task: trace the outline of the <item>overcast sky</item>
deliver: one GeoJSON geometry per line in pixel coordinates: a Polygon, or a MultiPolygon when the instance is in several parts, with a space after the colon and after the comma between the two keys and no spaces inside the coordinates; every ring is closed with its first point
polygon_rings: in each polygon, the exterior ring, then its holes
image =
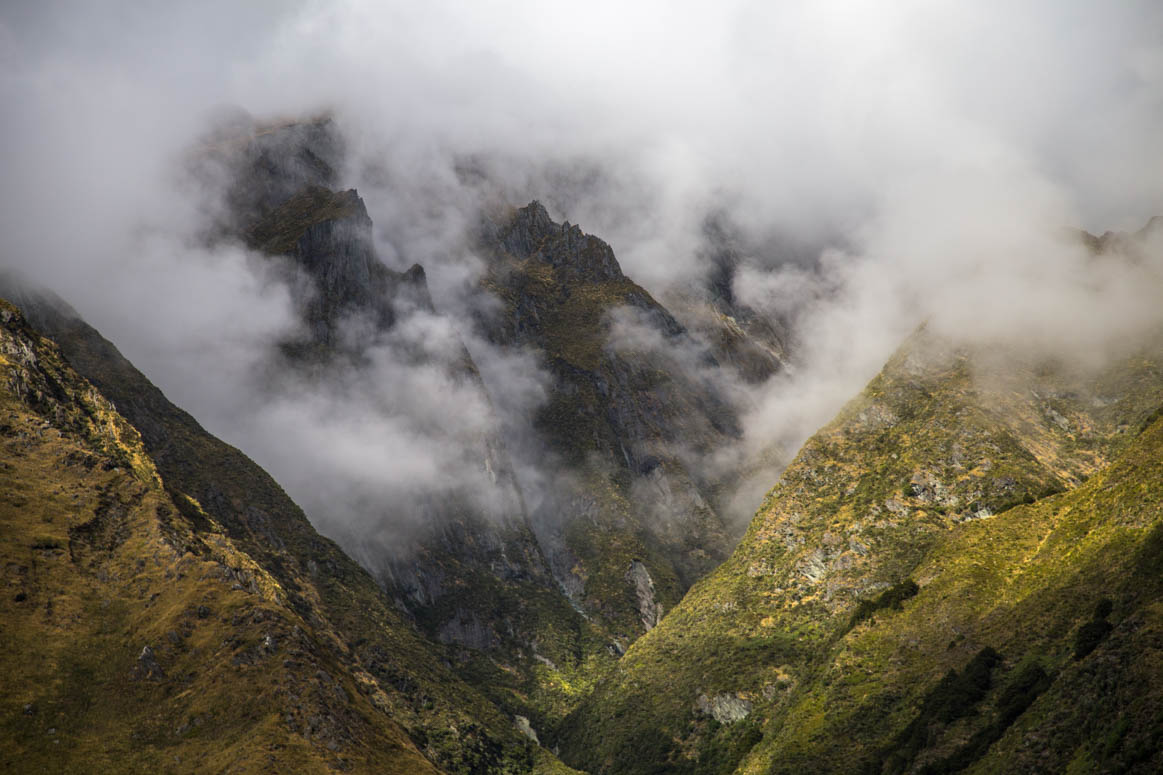
{"type": "MultiPolygon", "coordinates": [[[[478,158],[515,205],[540,197],[565,218],[610,241],[628,274],[655,293],[700,276],[704,219],[723,211],[750,245],[783,239],[820,247],[809,270],[757,248],[738,284],[748,302],[771,309],[806,304],[799,382],[774,385],[755,399],[755,443],[778,431],[798,439],[823,422],[876,370],[904,335],[926,317],[945,330],[993,337],[1015,332],[1049,346],[1102,348],[1108,340],[1156,322],[1157,289],[1137,273],[1095,276],[1081,252],[1056,242],[1061,226],[1134,230],[1163,209],[1163,3],[969,0],[766,2],[224,2],[92,2],[3,3],[0,17],[0,264],[22,267],[66,297],[172,396],[218,432],[247,448],[235,421],[249,404],[235,396],[255,355],[293,324],[285,291],[267,282],[240,249],[206,250],[191,239],[207,203],[181,183],[177,161],[224,104],[267,118],[332,110],[352,142],[345,184],[359,186],[376,226],[381,256],[396,268],[422,262],[455,329],[457,288],[477,270],[461,239],[478,203],[451,172],[457,159],[478,158]]],[[[254,445],[287,454],[272,416],[268,430],[252,429],[254,445]]],[[[524,384],[538,383],[535,364],[497,370],[524,384]]],[[[306,427],[303,448],[321,445],[306,427]]]]}
{"type": "Polygon", "coordinates": [[[1093,230],[1134,227],[1163,209],[1163,10],[1158,2],[919,2],[526,2],[340,2],[8,2],[0,13],[0,48],[4,178],[2,219],[5,260],[76,263],[81,252],[100,250],[81,231],[117,229],[128,219],[146,220],[173,156],[200,131],[207,111],[227,103],[263,116],[336,108],[367,140],[420,167],[455,153],[485,153],[512,160],[507,173],[518,181],[538,164],[597,161],[624,202],[607,192],[560,214],[611,240],[624,263],[648,285],[690,264],[701,215],[711,208],[729,207],[743,226],[757,230],[851,230],[888,206],[898,187],[1005,167],[999,178],[1021,176],[1054,190],[1056,217],[1093,230]],[[66,210],[78,227],[49,239],[39,227],[66,210]],[[610,201],[639,208],[629,220],[610,201]]]}

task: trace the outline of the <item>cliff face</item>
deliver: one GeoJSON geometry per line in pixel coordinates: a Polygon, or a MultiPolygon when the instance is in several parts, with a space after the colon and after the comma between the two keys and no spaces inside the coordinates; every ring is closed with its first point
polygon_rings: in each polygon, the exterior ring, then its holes
{"type": "MultiPolygon", "coordinates": [[[[483,225],[480,241],[489,263],[485,286],[503,302],[500,311],[480,322],[490,341],[507,348],[530,348],[540,355],[553,380],[548,401],[533,421],[541,445],[552,452],[553,492],[541,493],[533,520],[557,578],[579,606],[605,620],[623,645],[654,625],[658,611],[670,608],[690,584],[726,557],[732,538],[712,503],[716,482],[693,463],[736,438],[740,430],[733,409],[712,383],[675,361],[669,351],[694,350],[697,346],[670,313],[623,273],[609,245],[574,226],[554,223],[538,202],[483,225]]],[[[705,355],[707,369],[718,365],[705,355]]]]}
{"type": "MultiPolygon", "coordinates": [[[[219,525],[255,541],[248,549],[278,572],[308,573],[338,587],[331,598],[320,592],[322,616],[340,617],[360,632],[380,626],[412,632],[392,606],[397,606],[435,642],[449,645],[457,654],[457,670],[478,651],[506,662],[523,653],[526,666],[535,664],[534,653],[565,662],[576,652],[581,618],[558,591],[532,533],[502,445],[492,435],[471,439],[463,455],[481,471],[474,483],[494,492],[458,491],[422,493],[405,503],[370,504],[371,512],[391,521],[407,508],[409,523],[425,527],[412,533],[409,546],[377,543],[372,536],[335,531],[371,572],[385,592],[361,585],[371,579],[334,545],[316,535],[299,510],[261,469],[208,435],[187,415],[174,407],[106,341],[55,297],[22,289],[7,279],[5,292],[19,294],[31,317],[58,341],[74,365],[111,397],[139,430],[168,485],[192,496],[219,525]],[[287,552],[298,553],[294,571],[287,568],[287,552]],[[352,577],[358,577],[358,593],[345,587],[352,577]],[[356,611],[370,604],[370,617],[356,611]]],[[[337,377],[359,382],[374,348],[386,346],[399,309],[432,309],[421,267],[393,273],[376,258],[366,209],[356,193],[325,188],[335,179],[333,167],[318,162],[339,146],[328,122],[268,129],[215,146],[209,153],[217,175],[226,175],[228,215],[212,239],[237,239],[266,254],[287,278],[306,333],[272,351],[270,370],[263,376],[277,392],[280,374],[324,391],[337,377]]],[[[467,710],[477,721],[414,724],[421,739],[450,752],[431,755],[453,771],[467,765],[468,747],[483,746],[473,757],[496,764],[529,756],[503,738],[514,727],[482,697],[470,694],[488,707],[467,710]],[[457,740],[465,733],[475,741],[462,749],[457,740]]],[[[463,347],[460,357],[433,367],[447,369],[448,378],[483,391],[471,360],[463,347]]],[[[409,688],[432,682],[426,662],[403,669],[398,681],[409,688]]],[[[376,640],[369,641],[380,663],[396,649],[376,640]]],[[[416,651],[440,652],[411,633],[416,651]]],[[[324,512],[313,515],[324,524],[336,525],[324,512]]],[[[364,633],[346,639],[366,641],[364,633]]]]}
{"type": "MultiPolygon", "coordinates": [[[[336,373],[359,376],[366,368],[370,351],[389,338],[402,308],[433,311],[422,267],[416,266],[404,273],[389,270],[376,256],[371,221],[364,203],[355,190],[333,191],[343,146],[332,124],[326,120],[305,125],[290,125],[255,134],[239,144],[222,162],[231,175],[226,198],[234,215],[234,233],[251,247],[288,267],[291,291],[307,331],[301,340],[284,343],[282,369],[295,379],[314,375],[319,390],[325,390],[336,373]]],[[[472,440],[464,455],[481,468],[481,484],[497,491],[488,498],[479,493],[421,493],[409,507],[425,515],[411,521],[429,525],[409,548],[367,545],[367,536],[350,532],[345,535],[360,558],[390,586],[398,599],[436,633],[458,640],[460,618],[490,619],[483,611],[444,610],[442,598],[452,590],[479,586],[487,576],[490,585],[538,587],[519,592],[533,597],[554,588],[528,524],[503,446],[494,435],[472,440]],[[491,513],[482,513],[479,500],[496,504],[491,513]]],[[[446,369],[448,378],[483,393],[479,375],[463,346],[459,357],[432,367],[446,369]]],[[[474,644],[500,643],[501,637],[480,635],[469,638],[474,644]]],[[[376,504],[386,519],[403,504],[376,504]]],[[[375,395],[361,397],[374,405],[375,395]]]]}
{"type": "Polygon", "coordinates": [[[775,309],[762,313],[739,298],[734,288],[745,261],[743,249],[725,217],[721,215],[708,219],[703,229],[707,245],[701,257],[709,269],[702,283],[692,288],[673,291],[662,300],[671,311],[707,343],[714,358],[721,363],[730,367],[747,383],[760,384],[781,371],[792,354],[791,325],[781,317],[784,311],[775,309]]]}
{"type": "Polygon", "coordinates": [[[411,279],[425,299],[427,292],[422,283],[390,271],[375,256],[372,241],[372,223],[363,201],[354,190],[340,192],[312,185],[303,188],[264,214],[246,230],[245,237],[249,247],[274,256],[286,256],[303,273],[309,285],[296,288],[301,313],[310,330],[311,341],[325,348],[336,348],[341,340],[338,328],[345,313],[366,316],[374,329],[389,328],[394,321],[392,302],[398,286],[411,279]]]}

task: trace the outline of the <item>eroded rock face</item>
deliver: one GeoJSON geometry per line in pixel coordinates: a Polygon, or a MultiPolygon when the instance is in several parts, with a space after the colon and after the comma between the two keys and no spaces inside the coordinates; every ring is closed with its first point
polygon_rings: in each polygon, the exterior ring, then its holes
{"type": "MultiPolygon", "coordinates": [[[[710,271],[701,283],[671,291],[661,300],[675,316],[707,342],[715,359],[728,366],[747,383],[759,384],[781,370],[791,351],[791,324],[782,317],[784,310],[767,308],[761,313],[738,296],[735,286],[745,265],[744,255],[757,249],[743,245],[738,229],[732,225],[726,212],[709,217],[702,229],[706,247],[702,257],[710,271]]],[[[788,260],[796,261],[795,252],[780,251],[788,260]]],[[[757,252],[768,252],[766,246],[757,252]]]]}
{"type": "MultiPolygon", "coordinates": [[[[369,368],[389,350],[392,361],[437,371],[467,390],[485,391],[469,352],[462,347],[436,362],[429,353],[414,351],[392,339],[398,321],[413,312],[434,313],[423,268],[417,265],[402,273],[387,268],[375,251],[372,220],[358,192],[338,187],[344,147],[329,120],[283,126],[242,140],[223,160],[232,181],[226,198],[234,235],[285,269],[285,278],[304,325],[302,331],[281,344],[277,367],[292,380],[308,379],[321,392],[372,382],[369,368]]],[[[334,535],[437,640],[475,650],[519,648],[535,638],[536,624],[501,626],[499,619],[514,619],[525,601],[559,593],[529,525],[507,452],[496,431],[471,439],[460,438],[466,461],[479,462],[480,481],[408,494],[395,502],[369,503],[366,525],[335,524],[327,512],[313,516],[336,531],[334,535]],[[375,516],[404,511],[414,526],[404,546],[380,538],[375,516]],[[483,592],[465,596],[462,590],[490,590],[491,598],[483,592]]],[[[576,614],[563,598],[540,606],[540,616],[571,630],[576,614]]],[[[391,421],[380,397],[364,392],[351,397],[367,404],[369,418],[391,421]]]]}
{"type": "MultiPolygon", "coordinates": [[[[338,188],[338,153],[325,128],[290,126],[235,139],[213,151],[221,175],[231,180],[224,205],[226,213],[209,240],[240,241],[268,257],[272,276],[284,280],[304,325],[271,349],[260,378],[269,381],[272,393],[289,384],[308,384],[318,391],[379,385],[371,376],[372,358],[390,348],[393,363],[420,363],[468,390],[484,389],[467,349],[442,354],[439,364],[430,362],[429,353],[408,351],[395,335],[399,316],[433,312],[423,269],[417,265],[402,273],[388,269],[376,254],[368,212],[357,192],[338,188]]],[[[528,645],[540,641],[551,659],[563,662],[574,652],[573,643],[541,636],[543,629],[577,633],[580,614],[572,608],[550,574],[529,523],[504,445],[494,432],[468,437],[458,437],[469,465],[478,464],[480,476],[436,492],[423,491],[402,500],[369,504],[365,533],[353,534],[319,503],[310,504],[313,517],[361,563],[428,637],[451,644],[451,650],[491,651],[510,664],[535,665],[528,645]],[[396,520],[406,510],[416,529],[407,532],[406,543],[383,537],[376,519],[396,520]]],[[[79,367],[114,394],[166,466],[164,477],[195,497],[213,519],[255,536],[269,554],[300,549],[285,530],[283,515],[266,500],[223,485],[240,477],[219,474],[223,456],[175,443],[174,438],[201,440],[192,420],[175,409],[106,342],[68,310],[51,302],[40,305],[41,317],[60,336],[79,367]]],[[[341,563],[309,560],[301,565],[316,584],[352,573],[341,563]]],[[[369,418],[392,411],[378,395],[352,395],[367,402],[369,418]]]]}
{"type": "Polygon", "coordinates": [[[136,680],[143,680],[158,681],[163,680],[166,676],[161,666],[158,662],[155,654],[150,645],[145,645],[139,655],[133,671],[133,678],[136,680]]]}
{"type": "Polygon", "coordinates": [[[633,586],[638,603],[638,609],[644,629],[649,632],[661,620],[663,612],[663,606],[655,600],[655,590],[654,583],[645,565],[640,560],[633,560],[627,572],[627,579],[633,586]]]}
{"type": "Polygon", "coordinates": [[[696,709],[704,715],[709,715],[722,724],[730,724],[745,719],[752,711],[753,703],[734,694],[721,693],[710,696],[701,693],[696,701],[696,709]]]}
{"type": "Polygon", "coordinates": [[[418,299],[430,306],[422,275],[419,279],[391,271],[375,255],[372,237],[372,223],[364,203],[355,190],[337,191],[318,186],[308,186],[265,214],[247,229],[245,238],[249,246],[270,255],[287,257],[293,270],[288,279],[293,298],[316,346],[338,350],[344,343],[340,326],[353,327],[345,318],[362,317],[368,336],[389,329],[395,321],[394,304],[398,293],[419,287],[418,299]]]}
{"type": "Polygon", "coordinates": [[[527,717],[520,715],[516,715],[514,720],[517,728],[525,737],[535,744],[540,745],[540,741],[536,732],[531,725],[530,721],[527,717]]]}
{"type": "Polygon", "coordinates": [[[496,639],[491,629],[473,610],[458,609],[456,615],[441,626],[438,632],[438,637],[441,642],[457,644],[481,651],[487,650],[494,646],[496,639]]]}
{"type": "Polygon", "coordinates": [[[281,205],[308,186],[332,188],[337,184],[347,146],[332,119],[322,118],[264,127],[250,122],[238,122],[230,132],[218,138],[193,160],[193,173],[206,183],[225,187],[219,228],[226,231],[244,231],[266,213],[281,205]]]}

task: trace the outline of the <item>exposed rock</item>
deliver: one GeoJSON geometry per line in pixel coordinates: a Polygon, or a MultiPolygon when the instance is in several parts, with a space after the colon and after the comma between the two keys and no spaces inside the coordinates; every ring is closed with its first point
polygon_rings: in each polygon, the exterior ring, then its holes
{"type": "Polygon", "coordinates": [[[531,725],[528,718],[521,715],[515,715],[515,725],[521,733],[536,745],[540,745],[540,741],[536,732],[531,725]]]}
{"type": "Polygon", "coordinates": [[[800,562],[799,569],[802,574],[813,583],[818,583],[824,578],[828,571],[827,563],[828,555],[824,549],[820,548],[816,548],[811,552],[800,562]]]}
{"type": "Polygon", "coordinates": [[[632,639],[658,622],[661,603],[676,601],[687,588],[725,558],[731,544],[730,532],[711,496],[717,487],[693,461],[731,442],[741,433],[738,417],[712,380],[695,378],[675,353],[702,348],[708,369],[717,365],[704,346],[694,341],[665,307],[623,274],[610,246],[570,224],[556,224],[538,202],[481,225],[480,248],[490,267],[483,285],[503,302],[501,310],[478,316],[486,338],[504,348],[529,348],[541,354],[554,384],[533,422],[539,441],[576,475],[559,479],[563,486],[542,494],[533,518],[540,546],[556,581],[572,603],[617,637],[632,639]],[[651,582],[625,575],[634,559],[650,563],[651,582]],[[624,578],[633,585],[633,597],[615,593],[624,578]]]}
{"type": "Polygon", "coordinates": [[[437,634],[438,639],[443,643],[453,643],[477,650],[487,650],[495,644],[495,637],[492,630],[474,611],[458,608],[455,616],[444,623],[440,628],[437,634]]]}
{"type": "Polygon", "coordinates": [[[580,228],[567,222],[559,225],[552,221],[543,205],[536,200],[516,211],[515,217],[498,231],[496,238],[508,253],[521,258],[530,257],[550,264],[571,277],[593,281],[620,280],[624,276],[611,248],[604,241],[582,232],[580,228]]]}
{"type": "Polygon", "coordinates": [[[638,603],[638,610],[644,627],[646,631],[653,629],[662,618],[663,606],[655,600],[655,590],[654,583],[645,565],[640,560],[633,560],[626,574],[627,580],[633,585],[638,603]]]}
{"type": "Polygon", "coordinates": [[[145,645],[140,653],[133,671],[133,678],[136,680],[144,680],[159,681],[165,679],[165,674],[155,656],[153,649],[149,645],[145,645]]]}
{"type": "Polygon", "coordinates": [[[699,695],[696,701],[696,708],[702,714],[711,716],[721,724],[730,724],[745,719],[751,712],[753,705],[751,701],[742,698],[735,694],[722,693],[709,697],[705,693],[699,695]]]}
{"type": "Polygon", "coordinates": [[[534,653],[533,658],[539,663],[544,665],[552,670],[556,671],[559,670],[558,666],[550,659],[538,653],[534,653]]]}

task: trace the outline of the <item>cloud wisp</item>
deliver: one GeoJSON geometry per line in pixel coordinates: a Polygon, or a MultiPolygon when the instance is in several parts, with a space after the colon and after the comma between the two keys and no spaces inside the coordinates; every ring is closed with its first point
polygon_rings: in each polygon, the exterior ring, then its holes
{"type": "MultiPolygon", "coordinates": [[[[545,378],[534,355],[496,352],[472,333],[481,263],[469,238],[482,207],[541,199],[552,212],[611,242],[626,273],[659,297],[706,280],[707,217],[721,213],[748,247],[734,281],[735,296],[757,311],[793,321],[796,349],[788,369],[765,385],[728,385],[743,413],[747,455],[776,442],[792,449],[860,388],[919,321],[973,342],[1012,338],[1054,354],[1102,353],[1158,324],[1158,240],[1135,262],[1100,262],[1062,237],[1064,227],[1135,229],[1163,208],[1163,6],[1146,0],[1122,3],[825,0],[817,3],[600,2],[564,7],[514,0],[414,5],[343,0],[332,3],[204,3],[189,8],[72,2],[13,5],[0,12],[0,164],[0,259],[58,291],[206,427],[250,452],[318,517],[325,512],[343,524],[404,488],[473,481],[481,462],[464,457],[465,440],[496,433],[495,422],[518,423],[544,400],[545,378]],[[332,110],[348,142],[344,184],[359,188],[374,222],[377,253],[394,269],[424,264],[438,312],[405,311],[402,326],[370,356],[370,371],[326,384],[284,383],[274,397],[259,392],[270,348],[298,326],[290,294],[265,260],[239,248],[199,240],[217,191],[178,180],[182,159],[222,104],[242,105],[254,115],[297,116],[332,110]],[[454,342],[466,341],[480,367],[491,399],[443,370],[454,342]]],[[[687,352],[674,361],[702,368],[687,352]]]]}

